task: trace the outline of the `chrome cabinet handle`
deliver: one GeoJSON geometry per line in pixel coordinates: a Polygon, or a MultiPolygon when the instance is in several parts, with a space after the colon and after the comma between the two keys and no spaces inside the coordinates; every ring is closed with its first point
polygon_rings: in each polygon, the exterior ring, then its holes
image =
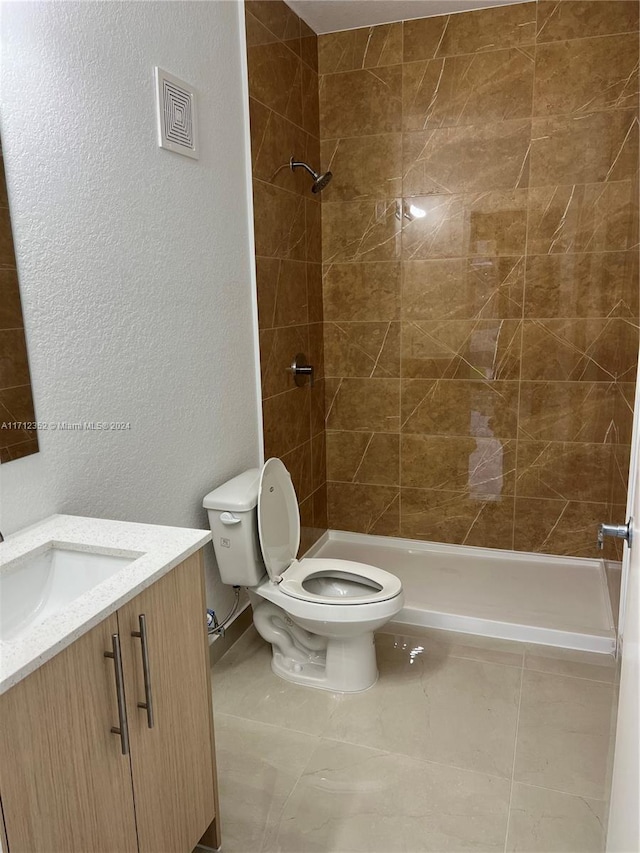
{"type": "Polygon", "coordinates": [[[121,651],[119,635],[116,633],[112,635],[112,652],[104,652],[104,657],[114,659],[114,667],[118,710],[119,722],[119,727],[111,727],[111,732],[120,736],[121,740],[122,755],[129,755],[129,738],[127,717],[124,690],[124,680],[121,651]]]}
{"type": "Polygon", "coordinates": [[[154,717],[152,691],[151,685],[146,622],[145,614],[139,614],[139,631],[132,631],[130,636],[140,638],[141,642],[141,647],[143,670],[145,697],[145,702],[137,702],[137,708],[146,709],[148,728],[154,728],[154,717]]]}

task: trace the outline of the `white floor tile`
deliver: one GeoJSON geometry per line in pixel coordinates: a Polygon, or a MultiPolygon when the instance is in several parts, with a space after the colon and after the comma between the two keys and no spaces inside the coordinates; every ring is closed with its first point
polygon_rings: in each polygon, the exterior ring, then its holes
{"type": "Polygon", "coordinates": [[[280,824],[275,848],[278,853],[371,853],[375,851],[412,853],[458,851],[503,851],[510,786],[505,780],[418,761],[407,757],[325,740],[319,745],[287,804],[280,824]]]}
{"type": "Polygon", "coordinates": [[[515,783],[510,813],[506,853],[600,853],[604,846],[606,805],[604,801],[588,799],[541,788],[537,788],[515,783]]]}
{"type": "Polygon", "coordinates": [[[518,781],[588,797],[599,799],[606,797],[607,768],[613,695],[613,685],[576,678],[524,670],[514,778],[518,781]]]}
{"type": "Polygon", "coordinates": [[[318,742],[315,737],[218,713],[215,720],[221,821],[225,853],[257,853],[271,848],[284,806],[318,742]]]}

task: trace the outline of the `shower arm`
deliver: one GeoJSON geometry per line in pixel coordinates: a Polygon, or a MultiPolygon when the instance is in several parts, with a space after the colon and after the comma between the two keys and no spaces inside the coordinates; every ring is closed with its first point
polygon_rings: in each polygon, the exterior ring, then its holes
{"type": "Polygon", "coordinates": [[[290,161],[290,167],[292,170],[298,167],[302,167],[312,176],[314,180],[318,180],[319,174],[317,173],[310,167],[306,163],[301,161],[296,161],[293,156],[290,161]]]}

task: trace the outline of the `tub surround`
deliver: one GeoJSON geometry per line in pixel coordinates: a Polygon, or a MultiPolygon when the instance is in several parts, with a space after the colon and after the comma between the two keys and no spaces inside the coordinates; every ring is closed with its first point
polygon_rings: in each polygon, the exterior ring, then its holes
{"type": "MultiPolygon", "coordinates": [[[[574,557],[596,557],[596,524],[624,517],[639,335],[638,268],[638,4],[627,0],[596,1],[528,2],[316,35],[284,2],[245,2],[250,105],[256,259],[265,455],[281,457],[293,475],[303,524],[301,554],[327,529],[574,557]],[[291,152],[335,176],[319,197],[310,194],[307,177],[285,168],[291,152]],[[304,352],[316,367],[316,388],[295,388],[285,369],[295,352],[304,352]]],[[[606,542],[605,557],[620,559],[618,543],[606,542]]]]}
{"type": "Polygon", "coordinates": [[[294,172],[288,167],[291,155],[319,169],[320,157],[316,34],[281,0],[257,2],[245,2],[257,289],[265,458],[280,456],[292,475],[299,502],[302,527],[301,554],[326,530],[326,472],[325,461],[320,196],[312,194],[310,177],[301,170],[294,172]],[[290,374],[285,370],[297,353],[304,353],[315,370],[315,386],[296,387],[290,374]]]}
{"type": "Polygon", "coordinates": [[[595,558],[597,522],[624,517],[638,341],[638,191],[637,186],[638,4],[634,2],[568,2],[525,3],[326,34],[319,37],[321,169],[335,174],[322,196],[324,329],[329,527],[362,533],[595,558]]]}
{"type": "Polygon", "coordinates": [[[27,554],[44,550],[52,545],[77,551],[135,557],[134,561],[88,592],[71,602],[65,609],[38,625],[21,637],[0,644],[0,694],[5,692],[156,581],[212,539],[209,531],[62,515],[55,515],[9,537],[0,546],[0,573],[10,572],[27,554]]]}

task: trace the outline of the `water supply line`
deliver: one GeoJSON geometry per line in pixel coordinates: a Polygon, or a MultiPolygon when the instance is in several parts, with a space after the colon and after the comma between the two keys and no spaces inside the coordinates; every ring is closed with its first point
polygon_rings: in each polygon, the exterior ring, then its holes
{"type": "Polygon", "coordinates": [[[226,628],[238,609],[240,592],[241,587],[234,585],[233,587],[235,594],[235,601],[230,611],[220,623],[218,620],[214,610],[206,611],[212,617],[212,621],[210,625],[208,625],[208,635],[215,635],[224,636],[226,628]]]}

